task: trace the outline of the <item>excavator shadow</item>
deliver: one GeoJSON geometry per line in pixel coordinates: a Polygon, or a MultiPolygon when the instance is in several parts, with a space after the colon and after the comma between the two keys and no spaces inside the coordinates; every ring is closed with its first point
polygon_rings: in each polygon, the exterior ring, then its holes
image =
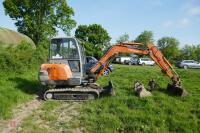
{"type": "Polygon", "coordinates": [[[38,81],[36,80],[29,80],[24,78],[18,77],[14,77],[16,78],[9,78],[8,80],[13,82],[15,86],[16,89],[20,90],[25,93],[32,95],[34,94],[38,95],[39,100],[41,97],[41,90],[43,89],[40,89],[41,87],[38,81]]]}
{"type": "Polygon", "coordinates": [[[166,88],[158,88],[155,90],[146,89],[152,93],[154,92],[158,92],[162,93],[166,95],[170,95],[166,88]]]}

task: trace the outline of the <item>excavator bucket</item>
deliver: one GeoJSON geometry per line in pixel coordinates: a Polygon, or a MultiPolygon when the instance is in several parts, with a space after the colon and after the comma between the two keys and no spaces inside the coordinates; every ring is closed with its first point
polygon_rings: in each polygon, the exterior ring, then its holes
{"type": "Polygon", "coordinates": [[[188,95],[187,91],[182,88],[182,87],[178,85],[172,84],[169,83],[167,87],[167,91],[168,91],[170,95],[174,95],[183,97],[188,95]]]}
{"type": "MultiPolygon", "coordinates": [[[[167,90],[170,95],[174,95],[181,96],[183,97],[188,95],[188,93],[182,88],[180,78],[177,80],[176,80],[171,84],[169,83],[167,87],[167,90]]],[[[150,91],[156,90],[156,89],[160,88],[159,84],[154,80],[156,79],[151,79],[149,82],[150,91]]]]}
{"type": "Polygon", "coordinates": [[[103,87],[103,92],[102,90],[101,96],[109,95],[110,96],[115,96],[115,92],[112,81],[109,81],[108,86],[103,87]]]}

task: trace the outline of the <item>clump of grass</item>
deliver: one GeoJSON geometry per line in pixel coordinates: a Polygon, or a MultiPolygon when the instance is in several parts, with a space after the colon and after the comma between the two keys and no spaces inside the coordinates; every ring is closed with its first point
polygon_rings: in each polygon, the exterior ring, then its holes
{"type": "Polygon", "coordinates": [[[170,79],[162,73],[158,67],[151,67],[147,66],[143,67],[139,66],[134,66],[114,65],[115,70],[109,77],[105,78],[101,78],[98,82],[104,86],[110,79],[113,81],[116,93],[116,97],[108,97],[104,98],[94,101],[89,101],[82,105],[81,126],[85,127],[88,132],[117,132],[120,130],[126,132],[199,132],[199,123],[200,119],[199,115],[200,109],[200,95],[199,90],[200,82],[198,82],[200,77],[200,71],[194,69],[188,70],[178,69],[177,71],[182,79],[183,85],[190,94],[188,97],[183,98],[174,96],[170,96],[166,93],[165,89],[170,79]],[[133,83],[137,80],[141,80],[144,84],[147,89],[148,80],[154,78],[158,82],[161,87],[161,89],[157,91],[153,92],[153,96],[146,98],[140,98],[134,94],[133,89],[133,83]]]}

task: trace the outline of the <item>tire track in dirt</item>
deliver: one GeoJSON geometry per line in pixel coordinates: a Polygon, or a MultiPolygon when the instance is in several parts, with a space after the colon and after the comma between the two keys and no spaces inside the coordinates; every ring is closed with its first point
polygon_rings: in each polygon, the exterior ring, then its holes
{"type": "Polygon", "coordinates": [[[82,127],[80,127],[80,111],[81,103],[77,102],[73,102],[57,101],[59,103],[55,104],[54,101],[48,101],[50,102],[45,102],[42,107],[38,109],[29,117],[27,117],[29,121],[25,120],[22,126],[21,131],[25,133],[34,131],[42,132],[61,133],[66,133],[64,132],[71,133],[84,133],[85,131],[86,130],[82,127]],[[50,106],[48,105],[53,105],[52,107],[48,108],[50,106]],[[31,124],[30,122],[31,119],[31,124]]]}
{"type": "Polygon", "coordinates": [[[13,109],[13,118],[9,120],[5,120],[4,122],[0,123],[0,132],[3,133],[9,133],[24,132],[28,132],[33,128],[27,127],[24,124],[24,120],[25,122],[27,118],[32,118],[31,121],[32,119],[31,125],[39,125],[37,126],[41,129],[47,128],[49,132],[61,132],[80,133],[84,133],[85,129],[79,125],[80,121],[79,119],[80,115],[80,111],[79,111],[81,104],[82,103],[76,102],[60,102],[59,106],[58,106],[52,110],[44,110],[43,106],[46,104],[43,100],[39,100],[39,99],[36,95],[35,97],[32,101],[22,104],[17,107],[13,109]],[[44,120],[45,119],[41,119],[41,116],[45,116],[47,113],[57,116],[57,118],[53,125],[49,124],[49,122],[44,120]],[[78,124],[78,126],[74,127],[73,126],[75,125],[78,124]],[[54,130],[57,129],[59,130],[54,130]]]}
{"type": "Polygon", "coordinates": [[[13,109],[13,113],[14,115],[12,119],[8,120],[7,120],[3,123],[3,127],[0,131],[0,132],[5,133],[16,133],[18,131],[23,120],[24,119],[30,115],[31,115],[32,112],[40,107],[42,103],[42,100],[39,100],[39,99],[36,95],[35,98],[31,101],[24,104],[19,105],[17,108],[13,109]]]}
{"type": "MultiPolygon", "coordinates": [[[[79,118],[80,117],[80,113],[78,108],[80,108],[81,104],[82,103],[74,102],[70,102],[66,103],[63,103],[60,107],[56,108],[53,112],[55,112],[59,114],[59,116],[57,120],[57,124],[58,124],[71,125],[69,124],[74,125],[76,122],[76,124],[81,122],[80,121],[79,118]]],[[[65,129],[61,126],[60,125],[59,132],[60,132],[62,133],[62,132],[79,133],[84,133],[85,131],[86,130],[82,127],[80,127],[80,124],[79,125],[79,126],[75,128],[67,129],[65,129]]]]}

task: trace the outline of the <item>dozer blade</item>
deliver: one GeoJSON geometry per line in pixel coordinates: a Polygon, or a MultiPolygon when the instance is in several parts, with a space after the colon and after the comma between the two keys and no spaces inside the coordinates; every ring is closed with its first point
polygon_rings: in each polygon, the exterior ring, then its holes
{"type": "Polygon", "coordinates": [[[167,92],[168,91],[170,95],[175,95],[179,96],[184,97],[188,95],[188,92],[185,90],[180,86],[174,85],[172,84],[168,84],[167,88],[167,92]]]}
{"type": "Polygon", "coordinates": [[[110,96],[115,96],[116,95],[115,92],[112,81],[109,81],[108,86],[103,87],[103,90],[100,95],[103,96],[109,95],[110,96]]]}

